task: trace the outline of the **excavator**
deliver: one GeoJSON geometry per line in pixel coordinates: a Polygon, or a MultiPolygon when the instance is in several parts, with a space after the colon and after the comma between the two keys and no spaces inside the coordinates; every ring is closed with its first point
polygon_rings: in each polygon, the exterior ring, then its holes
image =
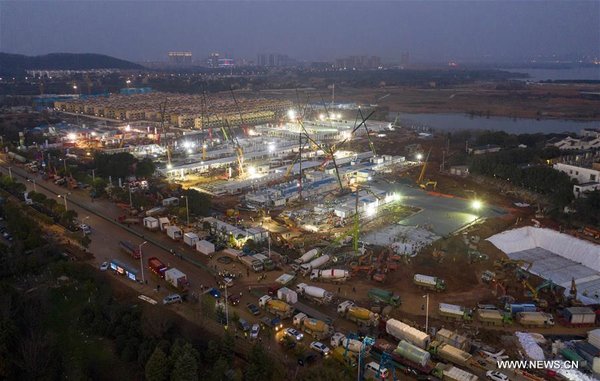
{"type": "Polygon", "coordinates": [[[432,148],[430,148],[427,154],[424,162],[419,176],[416,182],[419,186],[421,188],[425,190],[426,190],[428,186],[432,186],[433,190],[435,191],[437,187],[437,181],[434,181],[430,180],[424,181],[424,178],[426,171],[431,151],[432,148]]]}
{"type": "Polygon", "coordinates": [[[543,308],[547,308],[548,304],[547,300],[539,298],[539,291],[538,289],[533,287],[527,280],[522,280],[522,284],[526,290],[528,289],[531,297],[538,307],[543,308]]]}

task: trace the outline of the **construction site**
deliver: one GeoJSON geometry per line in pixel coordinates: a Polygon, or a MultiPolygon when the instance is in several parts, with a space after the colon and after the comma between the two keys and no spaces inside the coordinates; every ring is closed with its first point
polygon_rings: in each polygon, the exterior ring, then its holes
{"type": "MultiPolygon", "coordinates": [[[[181,121],[182,110],[163,94],[153,94],[155,114],[146,113],[139,119],[109,125],[99,123],[86,129],[65,129],[58,140],[73,147],[73,152],[95,150],[107,153],[129,152],[138,157],[151,157],[162,180],[211,195],[213,216],[184,224],[173,222],[163,204],[139,214],[141,230],[164,231],[173,241],[182,240],[203,268],[218,269],[218,283],[223,285],[236,279],[232,290],[250,290],[243,299],[284,320],[294,316],[294,325],[308,334],[339,348],[335,357],[348,364],[368,356],[381,367],[408,374],[434,374],[443,379],[460,367],[475,380],[491,369],[498,357],[531,358],[531,334],[521,341],[515,331],[538,332],[583,336],[595,324],[599,293],[598,242],[541,228],[534,209],[466,177],[460,168],[449,168],[444,159],[454,153],[443,136],[419,133],[390,121],[372,119],[376,111],[368,107],[338,107],[329,104],[316,108],[288,101],[240,100],[231,92],[230,110],[209,113],[201,110],[194,123],[181,121]],[[462,360],[443,353],[444,330],[469,342],[462,360]],[[435,366],[404,354],[414,347],[443,362],[435,366]],[[268,119],[252,118],[252,107],[270,107],[268,119]],[[318,330],[302,319],[311,319],[323,323],[318,330]],[[349,349],[350,341],[363,340],[354,351],[349,349]],[[572,320],[581,315],[582,323],[572,320]]],[[[71,101],[55,108],[67,112],[97,114],[95,106],[71,101]]],[[[545,340],[543,345],[534,337],[550,357],[576,344],[545,340]]],[[[514,371],[510,380],[547,380],[545,374],[514,371]]],[[[199,95],[194,101],[206,105],[216,102],[199,95]]]]}

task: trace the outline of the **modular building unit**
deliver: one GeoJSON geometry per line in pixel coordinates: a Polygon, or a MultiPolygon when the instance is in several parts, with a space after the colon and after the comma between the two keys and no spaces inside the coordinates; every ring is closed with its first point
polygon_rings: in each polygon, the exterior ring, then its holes
{"type": "Polygon", "coordinates": [[[188,245],[188,246],[195,247],[198,240],[198,236],[197,234],[192,232],[187,232],[189,233],[185,233],[183,237],[184,243],[188,245]]]}
{"type": "Polygon", "coordinates": [[[182,237],[182,231],[179,227],[175,226],[168,226],[166,230],[167,236],[168,236],[173,240],[180,240],[182,237]]]}
{"type": "Polygon", "coordinates": [[[205,240],[201,240],[196,242],[196,250],[201,253],[205,255],[209,255],[215,252],[215,245],[210,242],[205,240]]]}
{"type": "Polygon", "coordinates": [[[572,307],[564,309],[563,315],[567,323],[571,325],[591,325],[595,324],[596,320],[596,313],[591,308],[587,307],[572,307]]]}
{"type": "Polygon", "coordinates": [[[168,218],[166,217],[160,217],[158,220],[160,229],[161,231],[165,231],[168,226],[170,226],[170,222],[168,218]]]}
{"type": "Polygon", "coordinates": [[[448,329],[442,328],[436,332],[435,340],[448,344],[465,351],[469,351],[471,346],[470,340],[466,337],[448,329]]]}
{"type": "Polygon", "coordinates": [[[159,229],[159,220],[153,217],[145,217],[143,220],[143,224],[144,228],[151,231],[155,231],[159,229]]]}

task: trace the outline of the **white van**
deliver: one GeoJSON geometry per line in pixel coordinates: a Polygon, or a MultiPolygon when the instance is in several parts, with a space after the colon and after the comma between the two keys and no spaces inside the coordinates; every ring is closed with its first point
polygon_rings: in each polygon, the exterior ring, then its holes
{"type": "Polygon", "coordinates": [[[163,299],[163,304],[181,303],[182,301],[182,297],[178,294],[171,294],[173,295],[169,295],[163,299]]]}
{"type": "Polygon", "coordinates": [[[389,376],[389,371],[385,368],[380,368],[379,364],[375,362],[369,362],[365,367],[365,377],[371,377],[376,380],[387,380],[389,376]]]}

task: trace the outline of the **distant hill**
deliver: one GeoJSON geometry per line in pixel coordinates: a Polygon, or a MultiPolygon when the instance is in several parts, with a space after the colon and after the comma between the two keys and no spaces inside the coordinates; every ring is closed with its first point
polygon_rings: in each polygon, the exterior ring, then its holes
{"type": "Polygon", "coordinates": [[[96,54],[88,54],[56,53],[38,56],[29,56],[14,54],[0,53],[0,75],[18,75],[22,74],[27,70],[36,70],[40,69],[57,70],[78,70],[101,69],[142,69],[143,66],[127,61],[104,55],[96,54]]]}

